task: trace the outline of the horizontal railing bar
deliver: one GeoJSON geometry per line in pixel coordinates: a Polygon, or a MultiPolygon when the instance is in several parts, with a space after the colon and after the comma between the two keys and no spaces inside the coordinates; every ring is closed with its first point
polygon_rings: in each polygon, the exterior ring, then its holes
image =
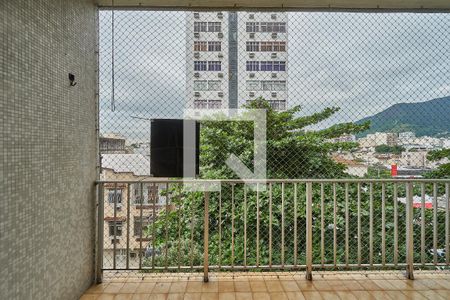
{"type": "MultiPolygon", "coordinates": [[[[350,269],[373,268],[393,268],[398,269],[403,268],[408,264],[404,263],[393,264],[395,263],[377,264],[348,264],[342,263],[344,264],[323,264],[312,264],[313,269],[319,270],[320,269],[333,269],[337,268],[350,269]]],[[[211,270],[217,269],[230,270],[239,270],[262,269],[296,269],[294,270],[302,269],[306,269],[306,265],[271,265],[263,265],[255,266],[257,265],[237,266],[227,266],[210,265],[209,268],[211,270]]],[[[120,268],[115,269],[113,268],[103,268],[102,271],[143,271],[164,270],[167,268],[163,267],[156,267],[156,265],[154,269],[150,267],[136,268],[128,268],[130,269],[120,268]]],[[[199,272],[203,270],[203,266],[193,266],[192,268],[189,266],[169,266],[166,270],[198,270],[199,272]]],[[[423,264],[418,262],[413,265],[419,267],[428,266],[426,267],[440,266],[447,266],[445,262],[440,262],[436,264],[432,263],[427,263],[423,264]]]]}
{"type": "Polygon", "coordinates": [[[100,180],[95,182],[98,184],[116,184],[151,183],[195,183],[199,184],[230,183],[248,183],[252,184],[261,183],[327,183],[450,183],[450,179],[396,179],[392,178],[372,179],[244,179],[203,179],[193,180],[171,179],[163,179],[145,178],[140,180],[100,180]]]}

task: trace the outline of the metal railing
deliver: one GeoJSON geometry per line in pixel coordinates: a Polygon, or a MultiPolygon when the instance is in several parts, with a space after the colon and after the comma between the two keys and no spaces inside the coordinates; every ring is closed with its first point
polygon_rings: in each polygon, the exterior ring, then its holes
{"type": "Polygon", "coordinates": [[[97,277],[101,282],[102,272],[108,270],[133,270],[141,272],[172,272],[181,271],[204,272],[204,280],[208,281],[208,271],[305,270],[307,279],[312,279],[313,270],[337,270],[406,269],[406,278],[413,279],[414,268],[440,268],[449,266],[450,211],[449,207],[450,179],[303,179],[252,181],[249,185],[240,180],[206,180],[190,181],[202,184],[220,182],[221,190],[217,192],[191,192],[183,190],[183,180],[169,180],[146,179],[137,181],[99,181],[97,277]],[[130,200],[137,191],[142,200],[148,195],[149,205],[133,205],[130,200]]]}

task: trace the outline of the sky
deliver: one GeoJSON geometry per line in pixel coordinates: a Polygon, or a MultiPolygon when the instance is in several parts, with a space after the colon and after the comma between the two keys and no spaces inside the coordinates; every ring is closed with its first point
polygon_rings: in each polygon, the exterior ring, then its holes
{"type": "MultiPolygon", "coordinates": [[[[358,13],[288,12],[288,106],[302,105],[302,114],[308,115],[329,106],[337,106],[342,109],[331,118],[312,128],[319,129],[338,123],[356,121],[381,111],[397,103],[410,102],[420,102],[450,95],[450,14],[378,13],[358,13]]],[[[185,102],[186,76],[186,44],[187,38],[185,12],[173,11],[115,11],[114,16],[114,60],[112,60],[112,19],[110,11],[100,11],[100,124],[102,133],[115,132],[123,135],[131,141],[148,141],[149,131],[149,122],[131,117],[152,118],[181,118],[185,102]],[[114,106],[112,102],[112,61],[114,61],[114,106]]]]}

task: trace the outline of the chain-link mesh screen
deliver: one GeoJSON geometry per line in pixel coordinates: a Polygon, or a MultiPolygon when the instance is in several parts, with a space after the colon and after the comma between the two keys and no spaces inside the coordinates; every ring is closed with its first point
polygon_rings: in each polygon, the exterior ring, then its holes
{"type": "MultiPolygon", "coordinates": [[[[450,47],[450,15],[434,13],[252,12],[101,10],[100,16],[100,152],[102,159],[102,179],[135,181],[152,174],[150,166],[150,119],[182,119],[186,109],[263,108],[267,110],[267,178],[286,179],[311,178],[450,178],[450,47]]],[[[105,244],[104,268],[164,268],[168,266],[199,267],[203,261],[204,194],[184,193],[180,186],[148,183],[105,187],[105,244]],[[114,201],[130,202],[114,212],[114,201]]],[[[210,266],[300,266],[305,264],[305,195],[306,185],[277,182],[258,192],[241,185],[223,184],[221,193],[212,193],[210,201],[210,266]]],[[[405,185],[389,183],[336,183],[313,184],[313,263],[319,268],[325,266],[402,264],[405,260],[405,185]]],[[[253,126],[248,122],[200,122],[200,179],[238,178],[225,162],[231,153],[235,155],[249,168],[253,167],[253,126]]],[[[414,259],[416,263],[443,263],[444,225],[444,200],[446,196],[443,186],[414,185],[414,259]]]]}

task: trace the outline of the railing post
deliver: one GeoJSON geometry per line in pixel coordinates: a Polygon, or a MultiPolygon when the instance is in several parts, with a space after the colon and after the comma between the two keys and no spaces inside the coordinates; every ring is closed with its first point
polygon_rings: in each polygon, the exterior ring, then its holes
{"type": "Polygon", "coordinates": [[[413,184],[409,181],[406,185],[406,264],[407,262],[406,271],[406,277],[409,279],[414,279],[413,270],[414,270],[413,243],[413,184]]]}
{"type": "Polygon", "coordinates": [[[312,183],[307,181],[306,186],[306,279],[308,280],[312,280],[312,183]]]}
{"type": "Polygon", "coordinates": [[[96,257],[96,280],[97,284],[102,283],[103,275],[102,269],[103,263],[103,246],[104,224],[104,186],[103,182],[98,184],[97,199],[97,241],[96,250],[97,248],[96,257]]]}
{"type": "Polygon", "coordinates": [[[209,191],[205,191],[204,193],[205,197],[204,208],[204,282],[208,282],[209,280],[208,276],[209,252],[209,248],[208,250],[209,244],[209,191]]]}

